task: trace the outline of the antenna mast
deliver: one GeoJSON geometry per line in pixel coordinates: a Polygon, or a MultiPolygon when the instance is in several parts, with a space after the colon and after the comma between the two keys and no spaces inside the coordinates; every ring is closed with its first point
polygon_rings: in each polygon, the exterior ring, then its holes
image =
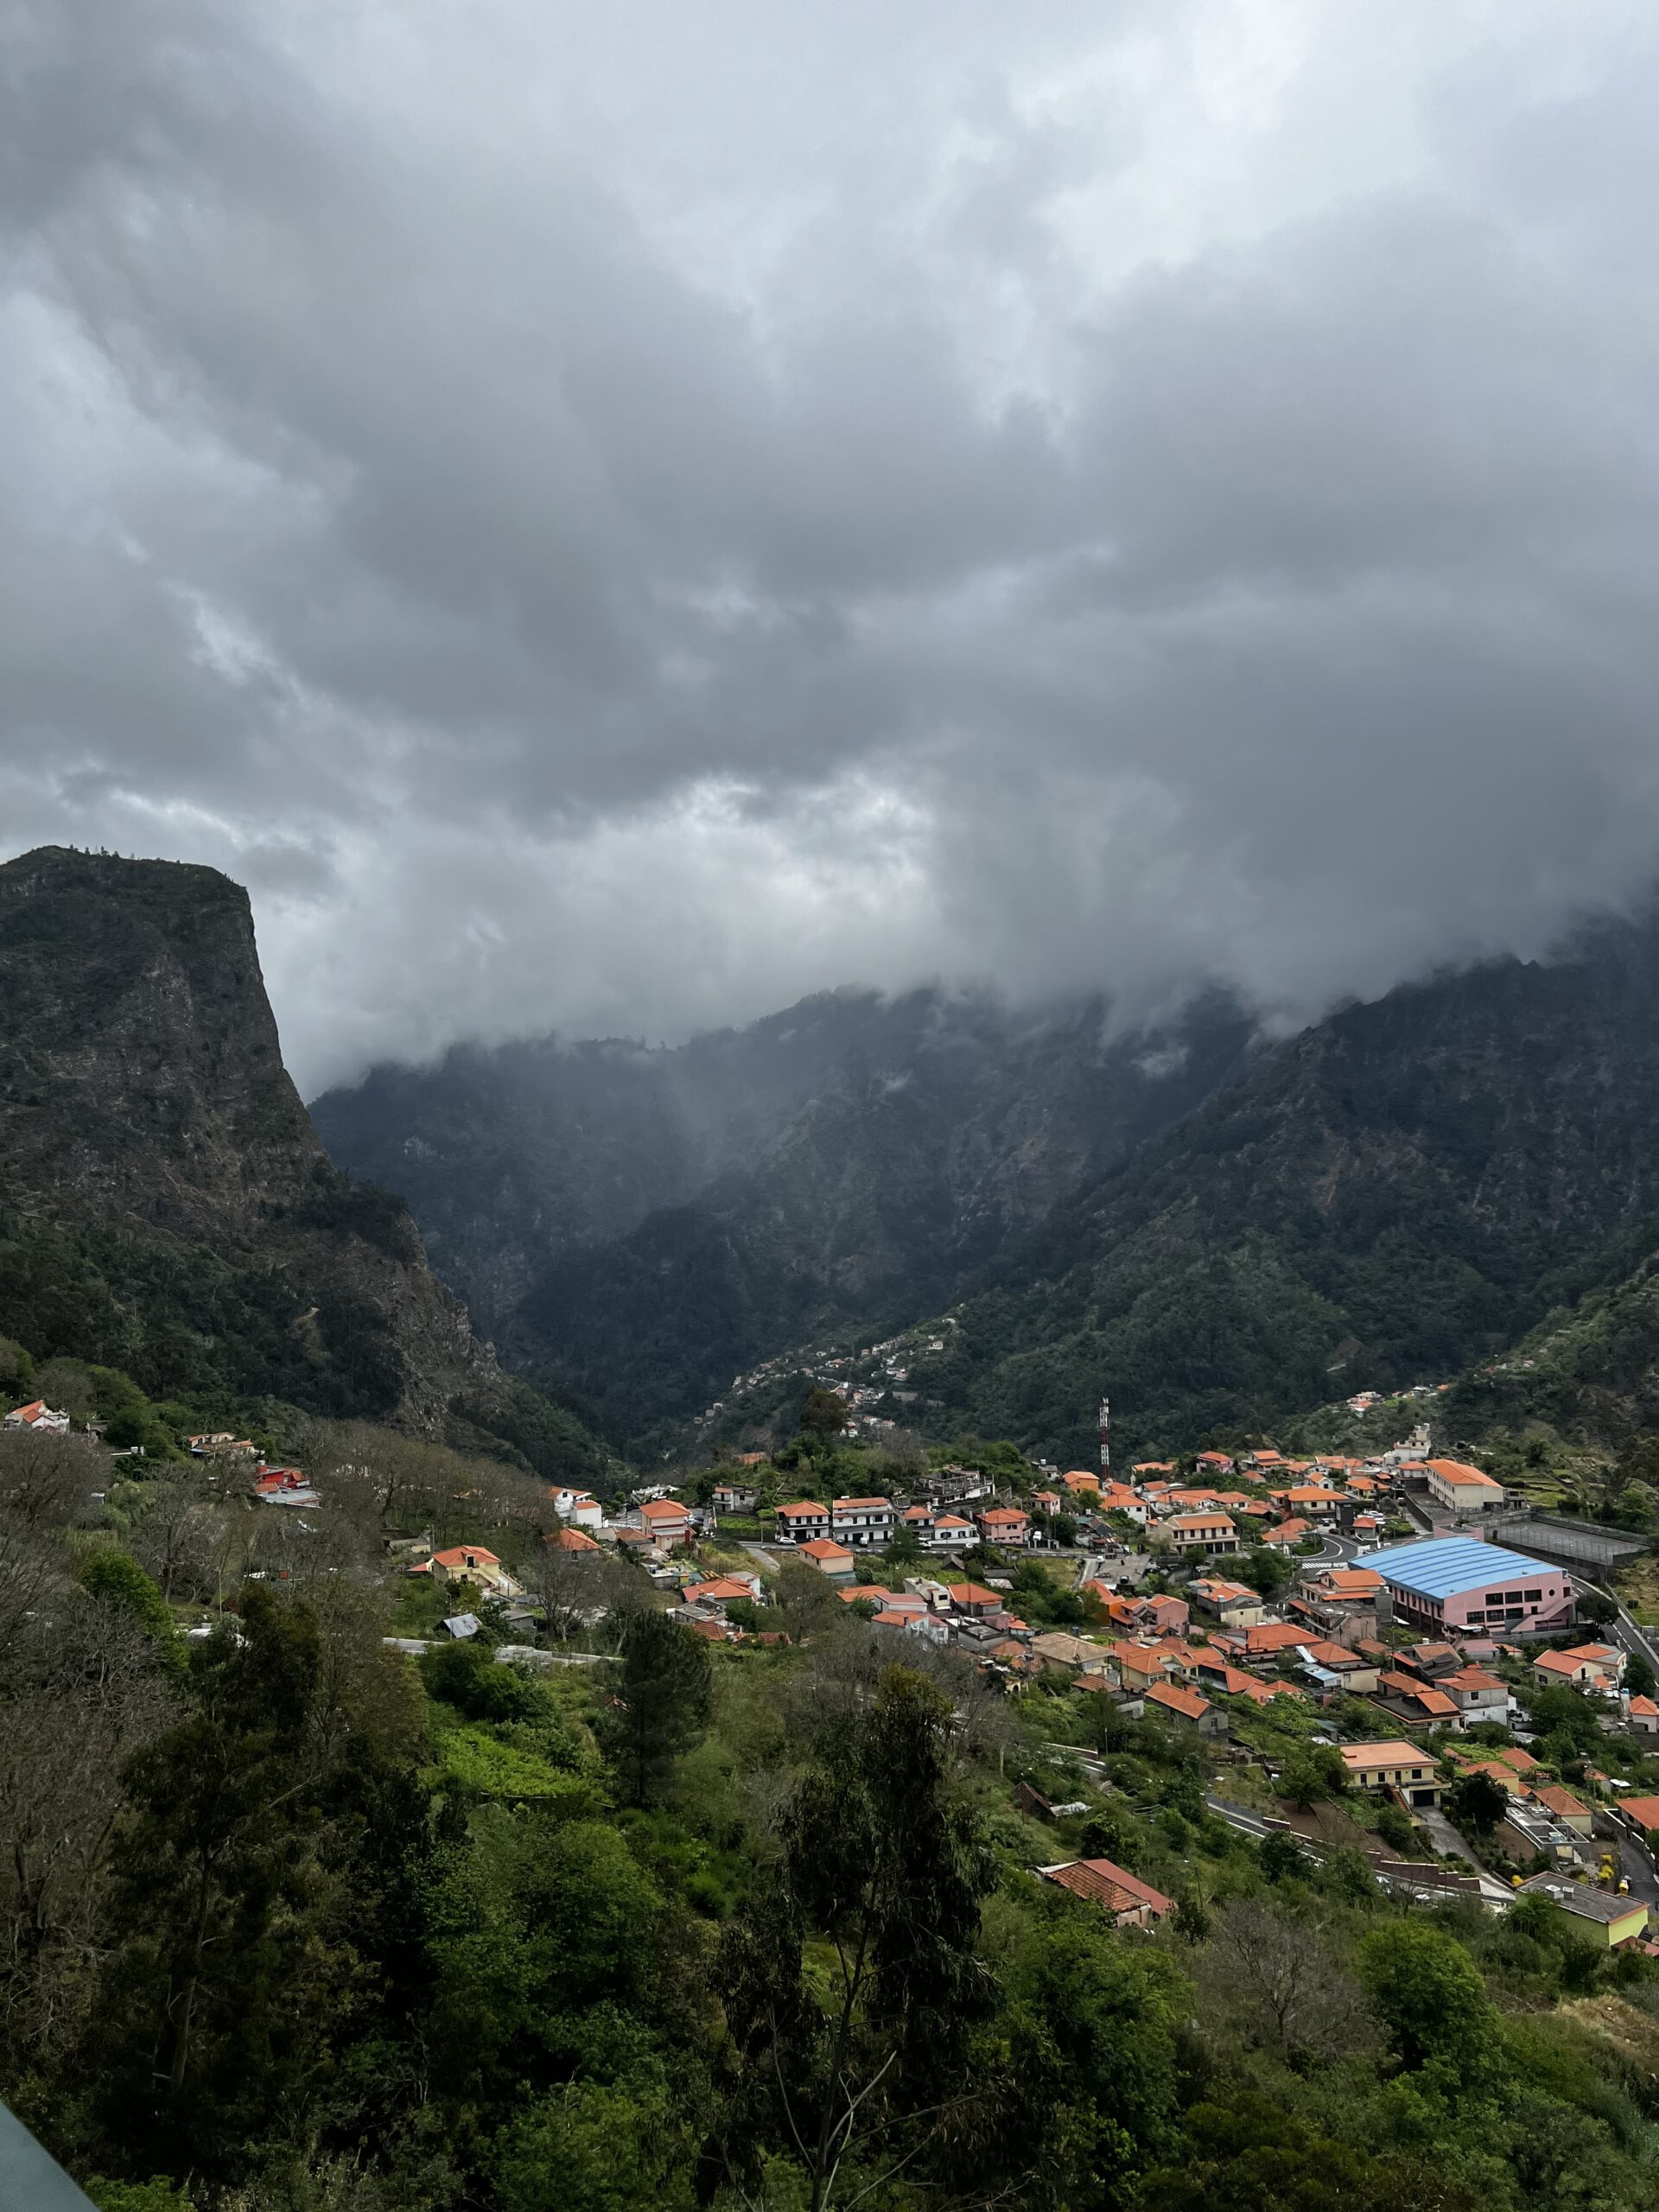
{"type": "Polygon", "coordinates": [[[1100,1401],[1098,1414],[1099,1461],[1103,1475],[1109,1474],[1110,1466],[1109,1424],[1109,1400],[1103,1395],[1100,1401]]]}

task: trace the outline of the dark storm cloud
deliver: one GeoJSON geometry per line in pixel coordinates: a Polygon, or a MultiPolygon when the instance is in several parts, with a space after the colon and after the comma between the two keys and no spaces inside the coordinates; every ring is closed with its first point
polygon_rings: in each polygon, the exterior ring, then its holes
{"type": "Polygon", "coordinates": [[[1025,994],[1103,983],[1144,1004],[1219,974],[1285,1016],[1449,957],[1541,946],[1580,907],[1630,896],[1659,851],[1651,116],[1659,35],[1636,6],[1180,0],[1154,7],[706,8],[415,0],[396,9],[143,0],[121,10],[60,1],[9,10],[0,555],[0,789],[9,849],[52,837],[215,860],[251,883],[289,1052],[311,1082],[382,1053],[547,1025],[676,1033],[838,981],[988,975],[1025,994]]]}

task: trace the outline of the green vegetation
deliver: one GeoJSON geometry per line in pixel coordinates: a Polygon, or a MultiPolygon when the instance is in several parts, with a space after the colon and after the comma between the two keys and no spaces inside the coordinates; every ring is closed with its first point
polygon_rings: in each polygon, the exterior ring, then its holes
{"type": "MultiPolygon", "coordinates": [[[[0,1817],[17,1844],[0,1868],[0,2093],[111,2207],[245,2212],[635,2212],[641,2204],[721,2212],[953,2212],[965,2204],[1047,2211],[1437,2203],[1467,2212],[1638,2212],[1655,2191],[1659,1984],[1646,1960],[1592,1948],[1563,1915],[1528,1898],[1509,1918],[1389,1902],[1348,1845],[1312,1860],[1285,1835],[1255,1847],[1208,1810],[1222,1756],[1046,1679],[1009,1697],[957,1657],[862,1622],[806,1568],[785,1568],[768,1618],[791,1642],[713,1648],[670,1621],[641,1574],[601,1561],[607,1619],[578,1633],[614,1661],[537,1673],[498,1661],[487,1637],[404,1659],[381,1641],[404,1584],[378,1533],[489,1478],[433,1447],[358,1429],[325,1438],[330,1503],[313,1539],[171,1463],[111,1486],[86,1438],[0,1440],[0,1817]],[[1033,1878],[1037,1864],[1103,1855],[1174,1901],[1160,1930],[1118,1929],[1098,1907],[1033,1878]],[[252,1538],[277,1546],[278,1574],[239,1549],[218,1627],[181,1647],[204,1561],[252,1538]],[[1024,1783],[1084,1811],[1039,1826],[1014,1796],[1024,1783]],[[1104,1748],[1103,1778],[1086,1774],[1065,1744],[1104,1748]]],[[[1279,1790],[1360,1841],[1387,1816],[1347,1798],[1341,1764],[1295,1705],[1236,1717],[1281,1767],[1279,1790]]],[[[1587,1746],[1636,1785],[1656,1778],[1642,1747],[1605,1736],[1575,1692],[1535,1693],[1540,1746],[1568,1764],[1587,1746]]],[[[467,1500],[532,1571],[508,1501],[467,1500]]],[[[1037,1560],[1016,1569],[1022,1607],[1065,1594],[1037,1560]]]]}

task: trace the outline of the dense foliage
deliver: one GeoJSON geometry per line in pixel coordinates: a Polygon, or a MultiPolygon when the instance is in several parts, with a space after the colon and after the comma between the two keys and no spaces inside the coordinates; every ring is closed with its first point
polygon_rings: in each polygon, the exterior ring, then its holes
{"type": "MultiPolygon", "coordinates": [[[[1390,1904],[1350,1851],[1313,1865],[1279,1837],[1260,1850],[1206,1812],[1198,1750],[1048,1681],[1009,1698],[956,1658],[861,1621],[805,1568],[787,1569],[772,1617],[795,1641],[713,1649],[668,1619],[639,1573],[602,1560],[562,1619],[601,1663],[532,1673],[468,1644],[407,1660],[382,1639],[417,1604],[375,1538],[457,1477],[365,1430],[333,1439],[327,1536],[315,1542],[186,1468],[104,1489],[101,1454],[83,1438],[0,1440],[0,2093],[116,2212],[635,2212],[640,2205],[776,2212],[956,2212],[1438,2206],[1448,2212],[1633,2212],[1652,2201],[1659,2103],[1659,1988],[1645,1960],[1599,1954],[1538,1899],[1498,1923],[1472,1907],[1390,1904]],[[1100,1909],[1033,1879],[1035,1864],[1103,1852],[1179,1902],[1163,1931],[1117,1930],[1100,1909]],[[1023,1780],[1086,1805],[1057,1828],[1033,1825],[1014,1794],[1023,1780]],[[1104,1780],[1089,1781],[1056,1740],[1105,1745],[1104,1780]],[[226,1573],[225,1545],[240,1546],[228,1612],[202,1605],[226,1573]]],[[[1571,1739],[1583,1700],[1542,1692],[1534,1725],[1571,1739]]]]}

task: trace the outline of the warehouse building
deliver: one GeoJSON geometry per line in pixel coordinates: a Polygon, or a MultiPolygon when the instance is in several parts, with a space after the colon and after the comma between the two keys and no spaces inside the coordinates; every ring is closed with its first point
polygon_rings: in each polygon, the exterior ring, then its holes
{"type": "Polygon", "coordinates": [[[1569,1626],[1573,1619],[1573,1586],[1565,1570],[1472,1537],[1432,1539],[1395,1547],[1367,1555],[1365,1566],[1382,1578],[1395,1618],[1403,1624],[1434,1637],[1510,1630],[1552,1630],[1569,1626]]]}

